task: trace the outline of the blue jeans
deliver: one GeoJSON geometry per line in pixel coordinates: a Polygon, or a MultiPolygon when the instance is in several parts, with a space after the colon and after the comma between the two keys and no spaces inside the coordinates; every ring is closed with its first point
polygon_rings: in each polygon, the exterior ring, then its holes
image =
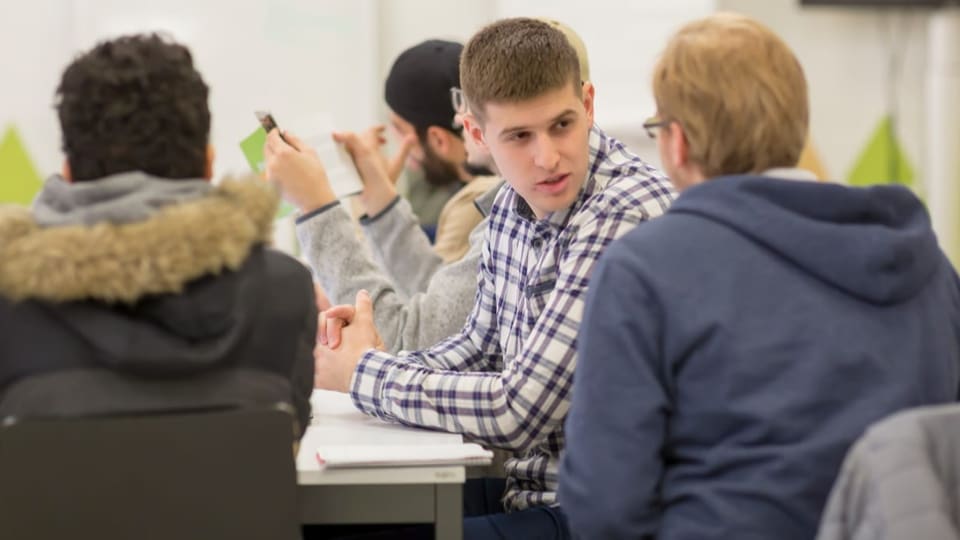
{"type": "MultiPolygon", "coordinates": [[[[506,514],[500,500],[505,488],[505,480],[497,478],[468,479],[464,486],[463,508],[464,512],[464,540],[510,540],[514,539],[533,540],[570,540],[571,536],[565,516],[560,507],[536,507],[506,514]]],[[[324,538],[338,538],[354,540],[425,540],[434,538],[433,527],[428,525],[420,526],[342,528],[304,527],[304,539],[309,540],[324,538]]]]}

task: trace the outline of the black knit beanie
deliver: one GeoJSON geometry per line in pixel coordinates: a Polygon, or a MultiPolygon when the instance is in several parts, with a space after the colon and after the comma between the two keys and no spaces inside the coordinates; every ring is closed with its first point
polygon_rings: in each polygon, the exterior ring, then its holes
{"type": "Polygon", "coordinates": [[[454,110],[451,104],[450,88],[459,86],[459,59],[463,46],[458,43],[440,40],[428,40],[406,50],[398,56],[392,66],[385,85],[385,99],[390,108],[400,117],[421,129],[434,125],[453,131],[454,110]]]}

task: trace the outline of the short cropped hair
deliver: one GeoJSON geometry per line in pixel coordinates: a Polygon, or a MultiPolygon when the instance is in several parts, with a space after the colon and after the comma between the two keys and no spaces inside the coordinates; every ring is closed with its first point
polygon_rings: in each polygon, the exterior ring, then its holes
{"type": "Polygon", "coordinates": [[[570,26],[556,19],[545,17],[538,17],[535,19],[546,23],[550,25],[563,33],[573,48],[578,57],[580,73],[580,79],[584,81],[589,81],[590,77],[589,60],[586,45],[577,32],[570,26]]]}
{"type": "Polygon", "coordinates": [[[801,65],[786,43],[767,27],[748,17],[729,13],[719,13],[685,25],[670,39],[653,72],[653,90],[660,119],[676,121],[682,126],[689,145],[689,160],[699,166],[707,178],[727,174],[758,173],[774,167],[792,167],[796,165],[804,145],[808,128],[808,104],[807,85],[801,65]]]}
{"type": "Polygon", "coordinates": [[[572,84],[579,97],[581,90],[581,75],[577,54],[564,34],[549,24],[531,18],[510,18],[497,21],[483,28],[470,39],[461,56],[460,72],[461,86],[470,111],[482,121],[487,103],[515,103],[535,98],[547,92],[572,84]]]}
{"type": "Polygon", "coordinates": [[[174,179],[201,177],[205,174],[210,125],[208,102],[208,87],[194,67],[191,54],[187,48],[155,34],[125,36],[99,43],[91,50],[77,57],[64,71],[56,93],[56,107],[62,131],[62,148],[66,155],[74,181],[92,180],[122,172],[137,170],[159,177],[174,179]]]}

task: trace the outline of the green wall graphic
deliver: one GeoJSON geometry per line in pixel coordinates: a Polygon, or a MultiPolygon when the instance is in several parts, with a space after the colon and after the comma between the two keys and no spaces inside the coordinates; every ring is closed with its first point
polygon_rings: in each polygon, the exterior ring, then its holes
{"type": "Polygon", "coordinates": [[[915,173],[896,135],[891,116],[885,115],[873,132],[866,146],[857,159],[847,178],[849,185],[862,186],[889,183],[901,184],[915,189],[915,173]]]}
{"type": "Polygon", "coordinates": [[[8,125],[0,141],[0,203],[9,203],[30,204],[41,186],[42,180],[28,154],[18,131],[13,125],[8,125]]]}
{"type": "MultiPolygon", "coordinates": [[[[263,149],[266,142],[267,135],[263,128],[259,127],[239,143],[241,150],[252,170],[258,173],[263,173],[265,165],[265,161],[263,149]]],[[[284,200],[282,200],[276,218],[282,218],[287,216],[294,212],[295,208],[284,200]]]]}

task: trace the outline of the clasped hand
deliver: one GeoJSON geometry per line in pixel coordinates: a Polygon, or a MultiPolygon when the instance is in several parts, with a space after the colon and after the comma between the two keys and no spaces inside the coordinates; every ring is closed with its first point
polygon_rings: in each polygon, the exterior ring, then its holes
{"type": "Polygon", "coordinates": [[[372,301],[367,291],[362,290],[356,294],[355,305],[338,305],[321,312],[318,330],[318,339],[314,353],[315,361],[315,388],[349,393],[354,372],[364,353],[371,349],[384,350],[385,348],[374,323],[372,301]]]}

